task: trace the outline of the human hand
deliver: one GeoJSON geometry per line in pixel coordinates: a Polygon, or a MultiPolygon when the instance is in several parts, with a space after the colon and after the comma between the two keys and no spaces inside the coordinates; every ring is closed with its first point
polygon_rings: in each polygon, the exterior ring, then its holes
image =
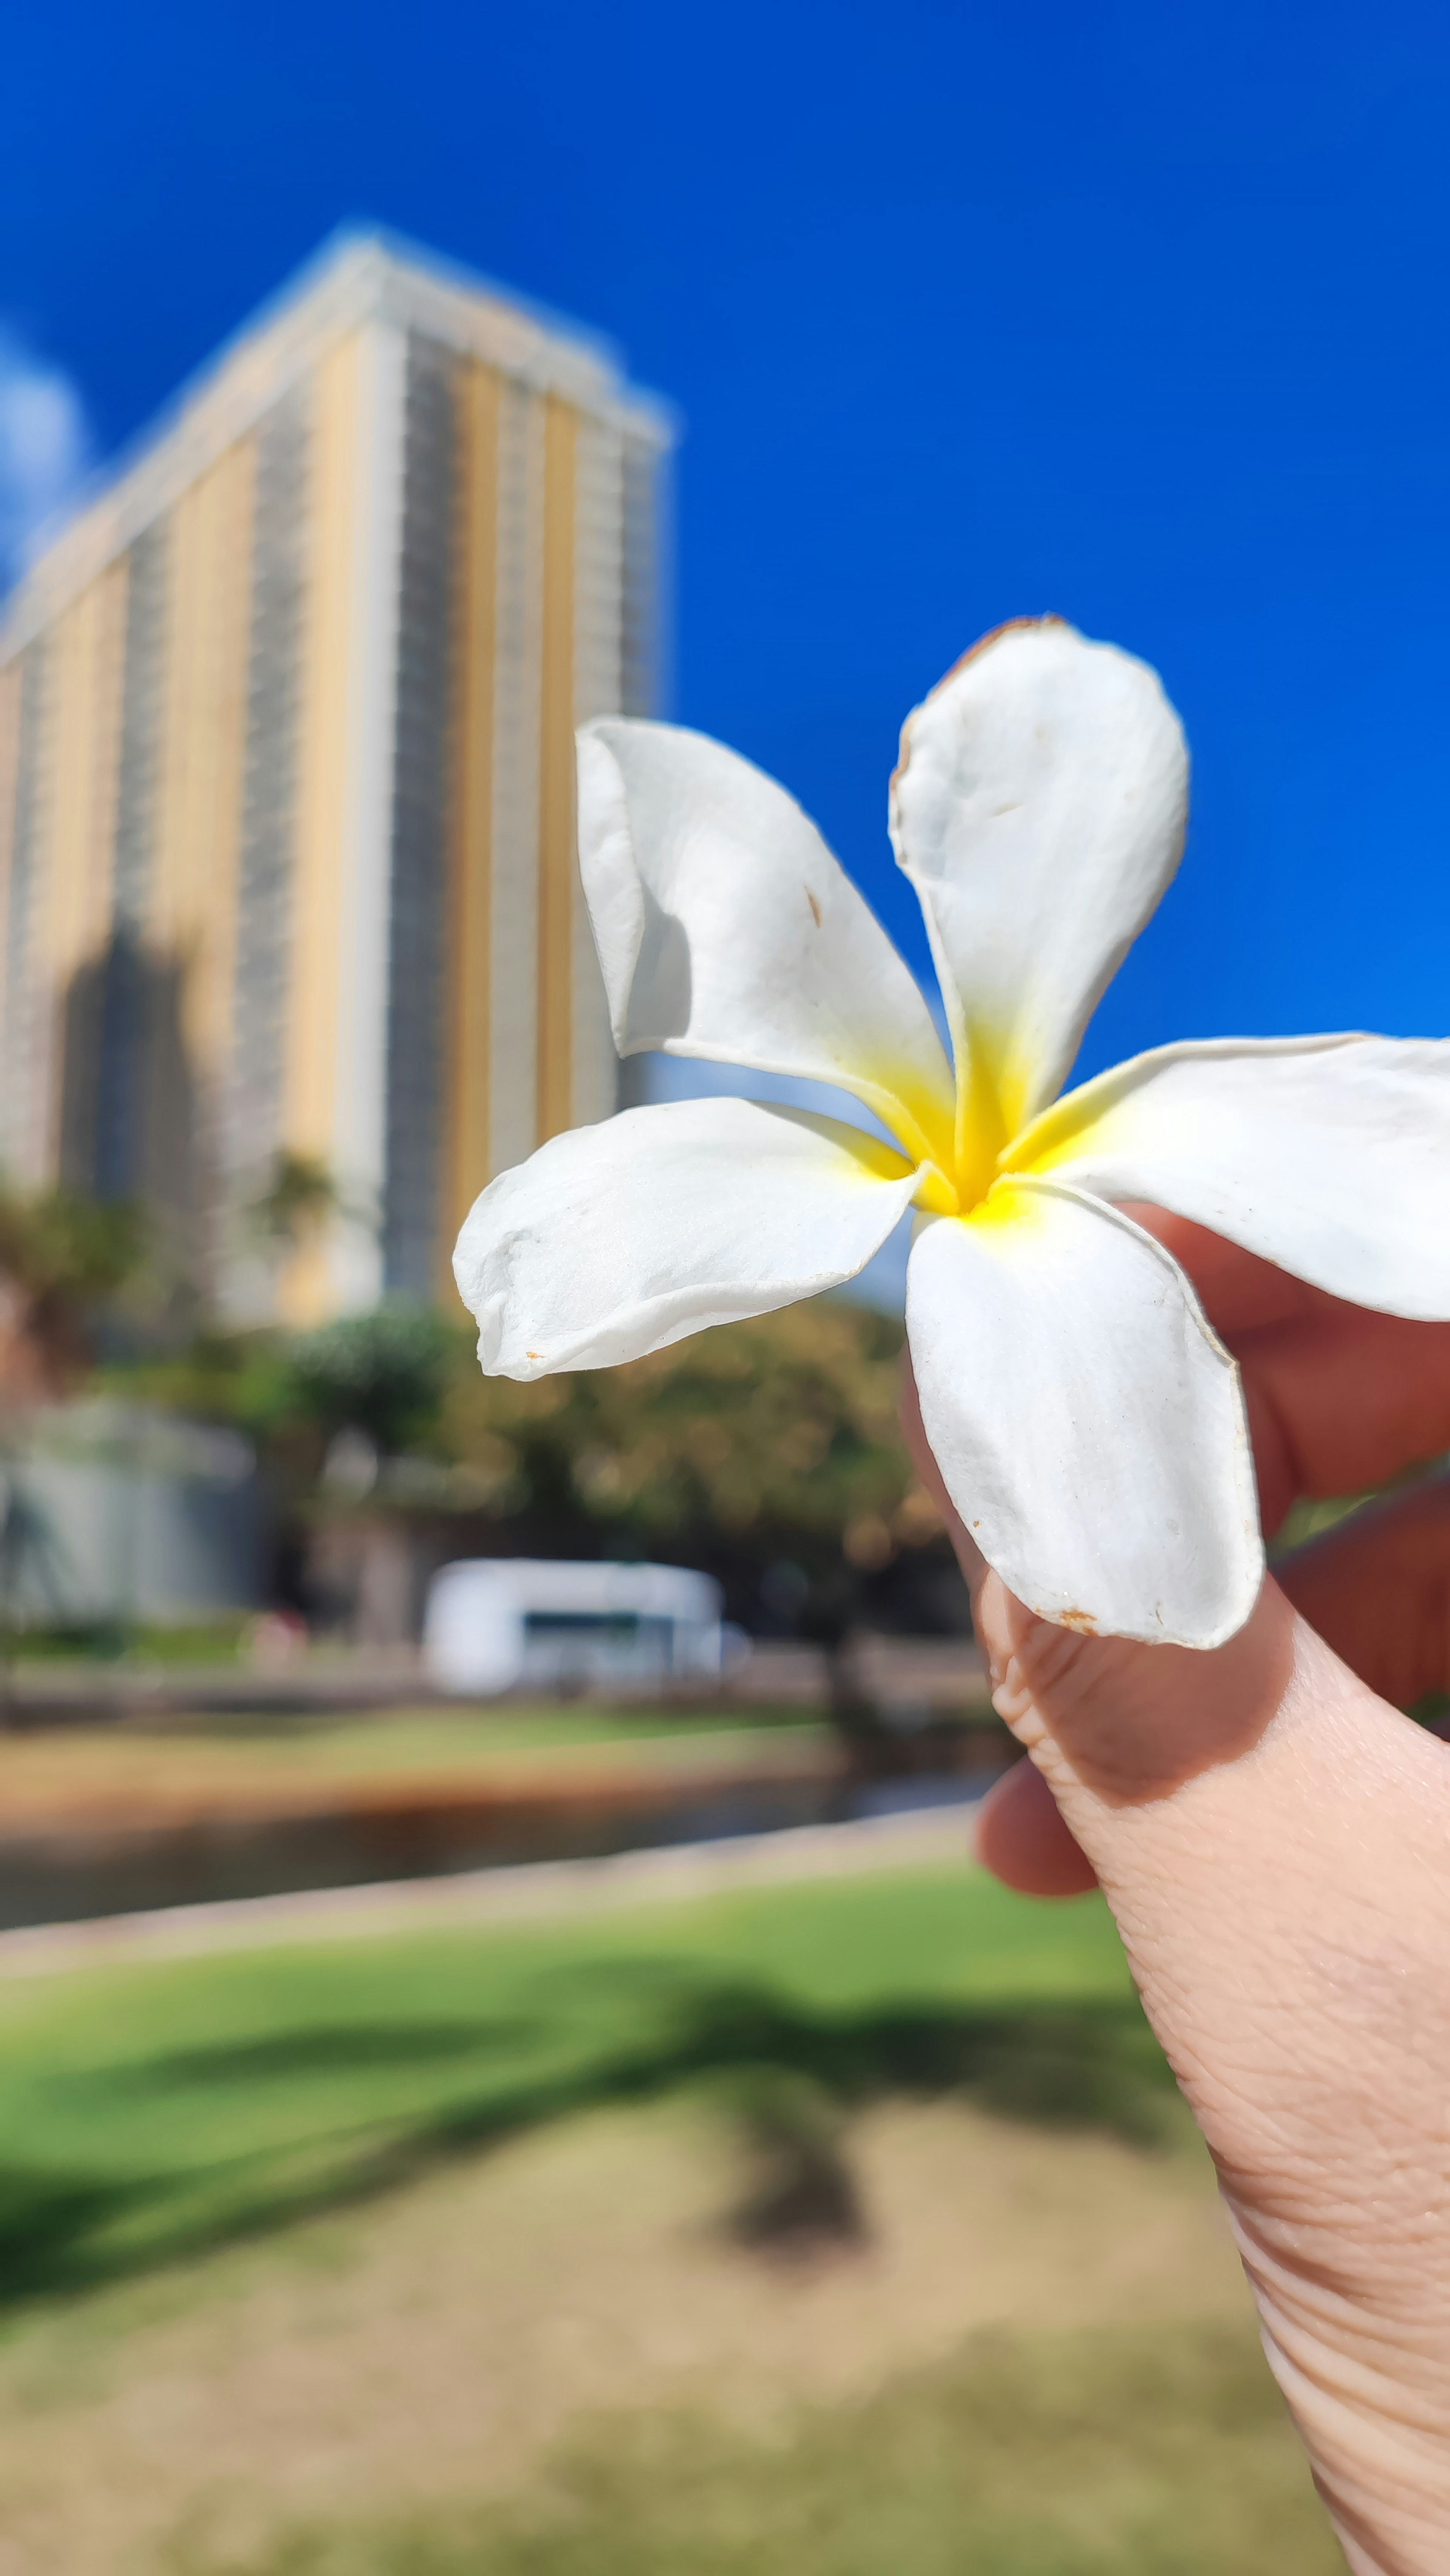
{"type": "MultiPolygon", "coordinates": [[[[1267,2351],[1305,2437],[1318,2481],[1357,2576],[1444,2576],[1450,2545],[1450,1752],[1389,1706],[1450,1685],[1450,1485],[1424,1487],[1321,1540],[1278,1569],[1244,1631],[1212,1654],[1080,1634],[1034,1619],[985,1567],[941,1490],[908,1388],[907,1425],[924,1479],[939,1498],[969,1581],[998,1706],[1033,1758],[1011,1771],[982,1814],[978,1845],[987,1867],[1029,1893],[1065,1894],[1100,1881],[1115,1913],[1146,2007],[1209,2144],[1264,2324],[1267,2351]]],[[[1181,1260],[1244,1375],[1266,1530],[1276,1529],[1294,1498],[1358,1491],[1450,1446],[1450,1330],[1347,1308],[1162,1210],[1132,1210],[1181,1260]]]]}

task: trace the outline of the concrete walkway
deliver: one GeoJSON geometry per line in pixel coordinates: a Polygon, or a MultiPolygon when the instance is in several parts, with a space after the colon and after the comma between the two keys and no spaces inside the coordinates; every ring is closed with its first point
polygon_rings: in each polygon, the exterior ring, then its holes
{"type": "Polygon", "coordinates": [[[438,1877],[176,1907],[0,1932],[0,1978],[149,1958],[382,1935],[454,1924],[540,1920],[651,1902],[680,1902],[746,1887],[918,1866],[971,1866],[974,1800],[833,1824],[815,1825],[576,1860],[494,1868],[438,1877]]]}

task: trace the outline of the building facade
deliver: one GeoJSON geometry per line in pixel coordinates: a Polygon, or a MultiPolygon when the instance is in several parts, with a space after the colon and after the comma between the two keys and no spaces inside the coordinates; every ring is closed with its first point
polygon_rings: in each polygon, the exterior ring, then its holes
{"type": "Polygon", "coordinates": [[[618,1072],[574,854],[573,728],[594,713],[655,711],[661,658],[661,494],[670,425],[594,344],[383,240],[335,248],[222,356],[123,473],[56,540],[9,602],[0,642],[0,1165],[11,1178],[142,1200],[174,1262],[225,1313],[309,1320],[399,1294],[439,1293],[458,1224],[483,1182],[557,1131],[613,1110],[618,1072]],[[268,1248],[256,1214],[288,1169],[329,1176],[336,1204],[295,1240],[268,1248]]]}

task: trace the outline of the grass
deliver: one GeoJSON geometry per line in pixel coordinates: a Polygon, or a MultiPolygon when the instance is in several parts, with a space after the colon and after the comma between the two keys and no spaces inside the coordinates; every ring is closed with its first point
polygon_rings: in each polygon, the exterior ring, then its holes
{"type": "Polygon", "coordinates": [[[178,1625],[107,1620],[0,1630],[0,1651],[22,1669],[28,1664],[129,1662],[149,1665],[236,1666],[253,1613],[240,1612],[178,1625]]]}
{"type": "Polygon", "coordinates": [[[781,1722],[769,1712],[723,1710],[674,1716],[659,1711],[510,1705],[499,1711],[424,1708],[365,1719],[258,1721],[150,1728],[133,1723],[0,1734],[0,1810],[12,1827],[86,1806],[164,1812],[180,1806],[217,1808],[262,1797],[312,1800],[333,1790],[431,1778],[483,1780],[566,1758],[578,1767],[602,1767],[641,1752],[674,1765],[734,1755],[767,1761],[828,1743],[828,1730],[816,1721],[781,1722]]]}
{"type": "Polygon", "coordinates": [[[564,2448],[522,2497],[477,2509],[454,2505],[286,2529],[242,2557],[182,2545],[167,2559],[167,2576],[1251,2576],[1331,2576],[1343,2566],[1251,2332],[1218,2325],[1075,2335],[979,2337],[948,2362],[906,2374],[862,2402],[808,2410],[765,2440],[688,2416],[655,2413],[604,2421],[564,2448]]]}
{"type": "Polygon", "coordinates": [[[1206,2172],[1100,1901],[1038,1907],[965,1870],[776,1886],[625,1913],[92,1969],[0,1985],[0,2520],[27,2576],[787,2576],[1330,2576],[1341,2565],[1244,2307],[1206,2172]]]}
{"type": "Polygon", "coordinates": [[[396,2190],[415,2176],[577,2112],[660,2098],[681,2087],[806,2078],[823,2104],[851,2107],[885,2096],[957,2094],[1018,2118],[1152,2140],[1176,2116],[1176,2094],[1139,2009],[1109,1915],[1096,1899],[1057,1909],[1034,1906],[974,1872],[945,1872],[753,1890],[687,1906],[538,1927],[468,1930],[143,1964],[10,1985],[0,1991],[0,2308],[86,2289],[396,2190]]]}

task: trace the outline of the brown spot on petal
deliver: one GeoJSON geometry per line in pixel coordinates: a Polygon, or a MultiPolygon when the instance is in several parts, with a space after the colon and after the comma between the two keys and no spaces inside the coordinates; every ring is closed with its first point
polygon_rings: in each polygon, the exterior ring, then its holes
{"type": "Polygon", "coordinates": [[[1094,1615],[1078,1608],[1060,1610],[1056,1615],[1056,1624],[1060,1624],[1079,1633],[1098,1634],[1098,1624],[1094,1615]]]}
{"type": "Polygon", "coordinates": [[[807,888],[807,900],[815,923],[818,928],[822,926],[823,915],[821,906],[814,892],[807,888]]]}

